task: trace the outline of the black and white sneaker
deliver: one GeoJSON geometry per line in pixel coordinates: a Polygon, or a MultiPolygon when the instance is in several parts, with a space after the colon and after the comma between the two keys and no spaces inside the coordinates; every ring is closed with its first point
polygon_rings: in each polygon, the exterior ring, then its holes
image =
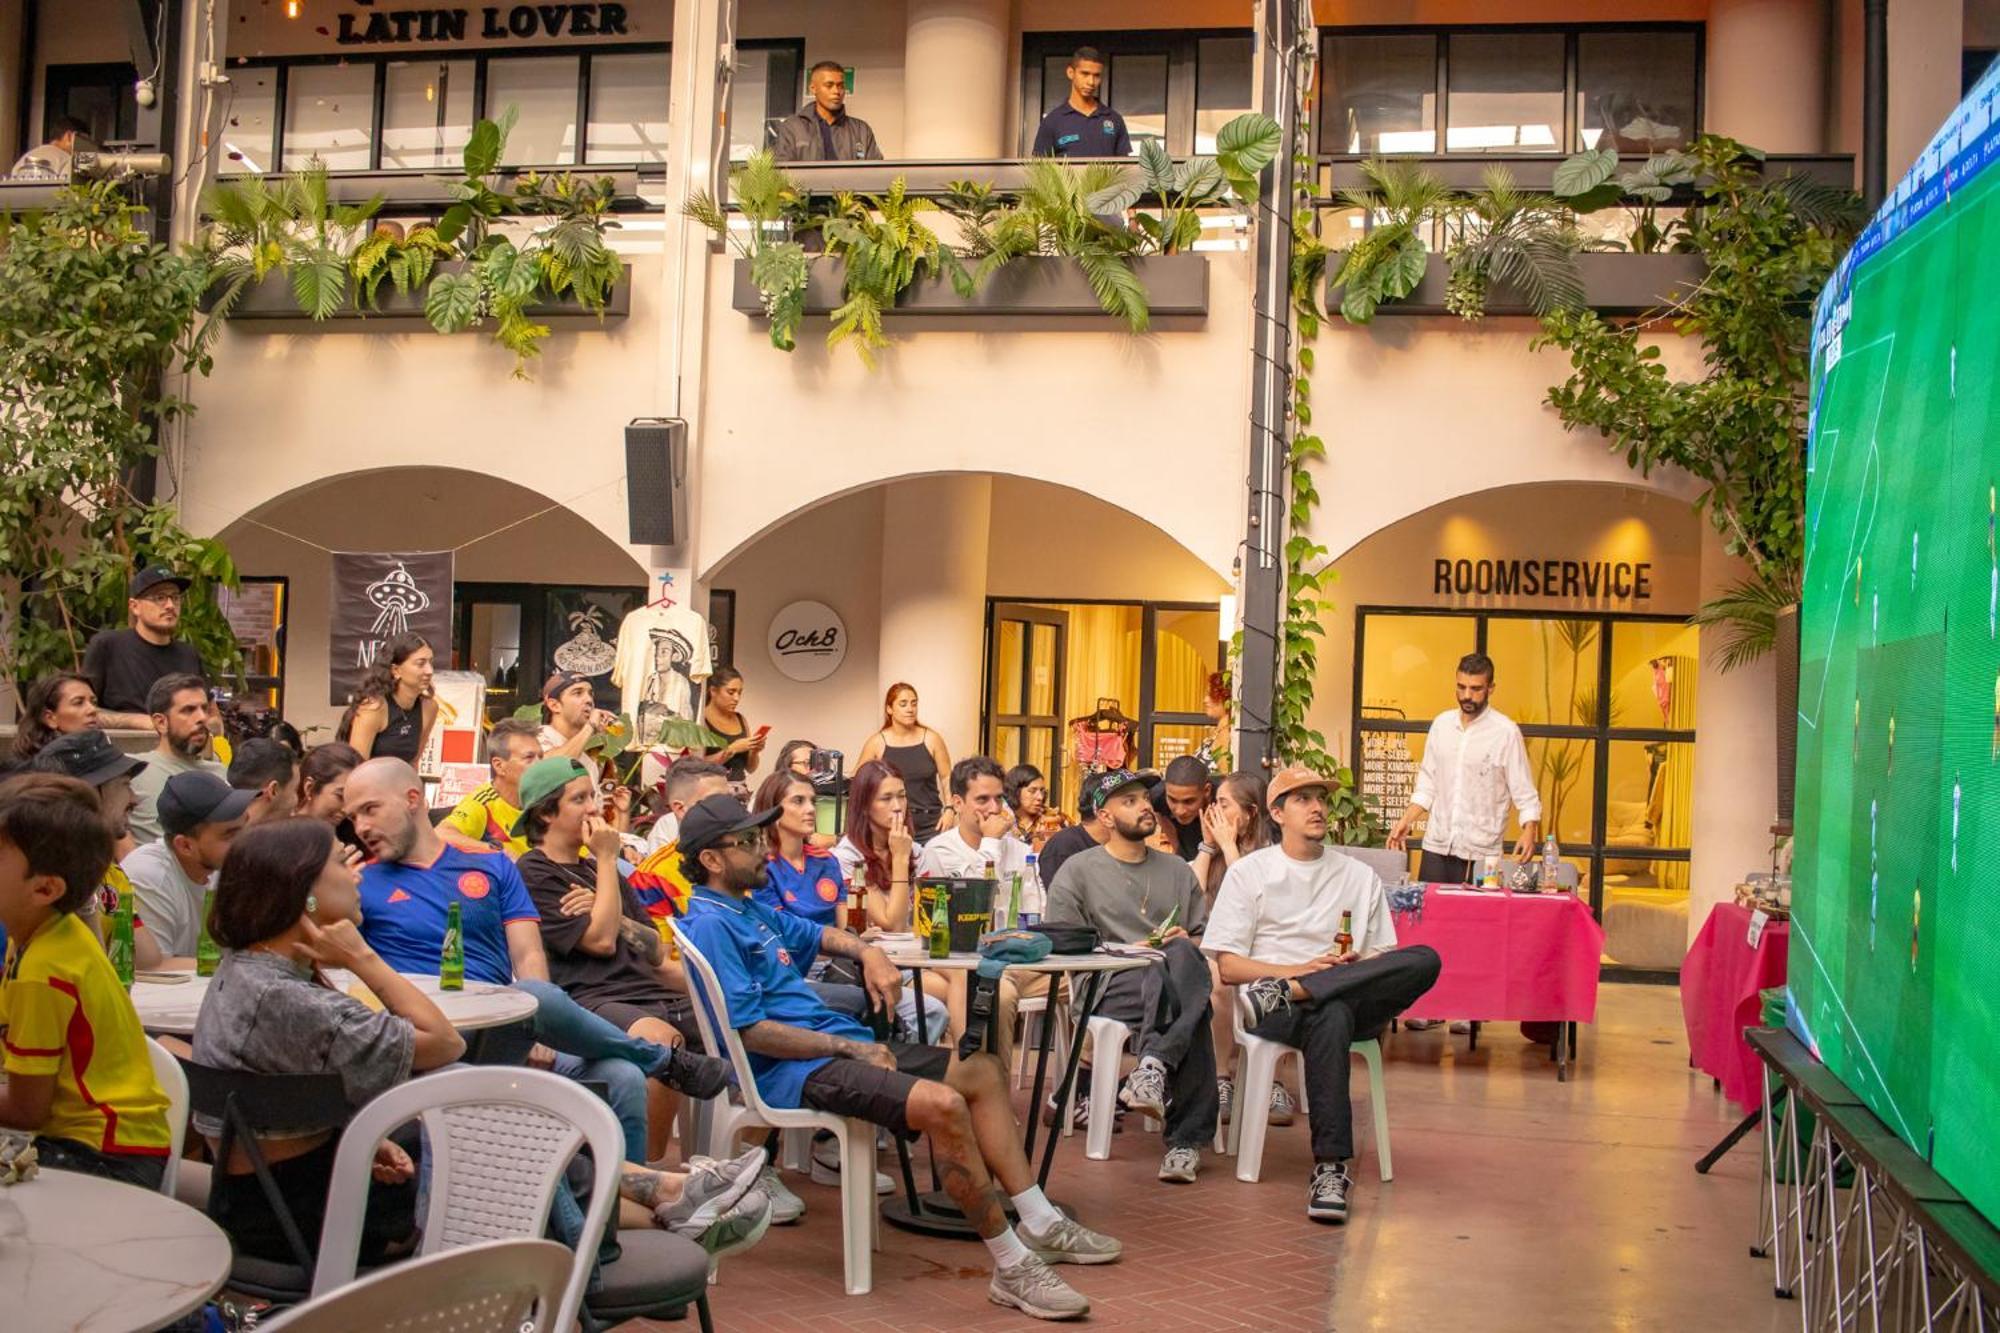
{"type": "Polygon", "coordinates": [[[1119,1093],[1119,1101],[1126,1109],[1164,1120],[1167,1098],[1166,1069],[1163,1063],[1155,1057],[1148,1056],[1141,1059],[1135,1069],[1127,1078],[1119,1093]]]}
{"type": "Polygon", "coordinates": [[[669,1057],[651,1075],[667,1086],[695,1098],[705,1100],[715,1098],[734,1082],[733,1069],[727,1060],[689,1051],[679,1045],[669,1048],[669,1057]]]}
{"type": "Polygon", "coordinates": [[[1351,1180],[1344,1162],[1321,1162],[1316,1164],[1309,1189],[1307,1215],[1311,1220],[1332,1224],[1344,1224],[1348,1216],[1348,1196],[1351,1180]]]}
{"type": "Polygon", "coordinates": [[[1250,1012],[1250,1021],[1246,1026],[1255,1028],[1274,1015],[1288,1013],[1293,1009],[1289,980],[1267,976],[1250,983],[1243,990],[1250,1012]]]}

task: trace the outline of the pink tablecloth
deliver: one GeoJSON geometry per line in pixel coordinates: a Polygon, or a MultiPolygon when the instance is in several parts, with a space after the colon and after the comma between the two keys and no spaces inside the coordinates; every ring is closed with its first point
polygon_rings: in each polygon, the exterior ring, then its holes
{"type": "Polygon", "coordinates": [[[1686,956],[1681,971],[1681,997],[1690,1051],[1695,1066],[1718,1080],[1727,1099],[1746,1110],[1759,1105],[1763,1064],[1743,1038],[1745,1028],[1761,1025],[1759,990],[1785,983],[1790,926],[1783,920],[1768,921],[1754,949],[1747,941],[1752,912],[1730,901],[1716,904],[1686,956]]]}
{"type": "Polygon", "coordinates": [[[1594,1021],[1603,933],[1585,903],[1567,894],[1521,894],[1477,891],[1429,885],[1420,920],[1401,915],[1394,921],[1399,945],[1426,944],[1438,951],[1443,965],[1438,983],[1408,1010],[1405,1017],[1498,1021],[1594,1021]]]}

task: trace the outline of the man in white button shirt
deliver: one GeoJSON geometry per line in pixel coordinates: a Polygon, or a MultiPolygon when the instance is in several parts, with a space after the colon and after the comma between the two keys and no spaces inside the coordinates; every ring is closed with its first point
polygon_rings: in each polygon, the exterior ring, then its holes
{"type": "Polygon", "coordinates": [[[1458,662],[1455,689],[1457,707],[1434,720],[1427,735],[1424,755],[1407,810],[1387,837],[1387,847],[1401,851],[1417,818],[1429,812],[1417,880],[1428,883],[1466,883],[1474,880],[1485,857],[1501,855],[1509,805],[1517,811],[1521,830],[1515,849],[1516,859],[1529,860],[1539,844],[1542,807],[1519,726],[1491,705],[1495,664],[1483,653],[1471,653],[1458,662]]]}
{"type": "Polygon", "coordinates": [[[957,822],[923,845],[915,872],[920,876],[975,879],[985,875],[988,863],[993,865],[1001,882],[1006,883],[1013,872],[1022,869],[1031,847],[1011,833],[1015,823],[1004,801],[1004,770],[991,758],[974,754],[953,764],[949,777],[950,798],[957,822]]]}
{"type": "Polygon", "coordinates": [[[1215,961],[1224,984],[1243,987],[1247,1027],[1255,1034],[1300,1049],[1308,1100],[1314,1166],[1306,1213],[1311,1220],[1339,1224],[1347,1219],[1353,1145],[1349,1082],[1350,1045],[1372,1037],[1437,982],[1440,956],[1426,945],[1398,948],[1384,886],[1368,866],[1326,846],[1328,781],[1309,769],[1294,765],[1274,776],[1267,799],[1281,842],[1244,855],[1225,873],[1200,946],[1215,961]],[[1344,953],[1335,943],[1345,916],[1352,939],[1344,953]]]}

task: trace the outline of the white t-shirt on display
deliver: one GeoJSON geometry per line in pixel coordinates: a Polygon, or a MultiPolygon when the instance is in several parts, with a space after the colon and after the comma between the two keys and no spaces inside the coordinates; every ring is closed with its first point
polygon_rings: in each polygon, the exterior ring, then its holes
{"type": "Polygon", "coordinates": [[[697,716],[699,688],[714,669],[707,624],[701,616],[680,605],[645,606],[627,615],[620,627],[611,683],[622,688],[622,710],[634,720],[637,744],[652,745],[663,723],[670,720],[692,721],[697,716]]]}
{"type": "Polygon", "coordinates": [[[1368,866],[1328,847],[1313,861],[1296,861],[1275,844],[1245,855],[1225,873],[1200,944],[1206,955],[1229,953],[1262,963],[1296,966],[1330,953],[1344,911],[1351,911],[1355,951],[1364,954],[1396,947],[1397,941],[1386,892],[1379,877],[1368,866]]]}

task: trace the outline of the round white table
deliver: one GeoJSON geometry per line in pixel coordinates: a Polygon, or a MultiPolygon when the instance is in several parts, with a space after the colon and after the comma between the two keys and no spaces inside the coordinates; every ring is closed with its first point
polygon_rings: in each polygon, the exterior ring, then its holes
{"type": "MultiPolygon", "coordinates": [[[[471,1031],[499,1026],[533,1016],[537,1002],[533,997],[515,988],[468,980],[461,991],[440,992],[437,975],[401,974],[434,1002],[459,1031],[471,1031]]],[[[146,1032],[188,1037],[194,1033],[196,1018],[211,979],[188,972],[165,974],[186,979],[173,981],[147,979],[164,974],[140,974],[130,993],[146,1032]]],[[[347,994],[356,983],[351,973],[334,969],[324,974],[329,982],[347,994]]]]}
{"type": "Polygon", "coordinates": [[[23,1330],[63,1329],[71,1333],[145,1333],[193,1312],[222,1287],[231,1269],[231,1248],[225,1234],[203,1214],[161,1194],[87,1174],[45,1168],[32,1180],[0,1189],[0,1293],[5,1293],[6,1313],[0,1324],[23,1330]]]}

